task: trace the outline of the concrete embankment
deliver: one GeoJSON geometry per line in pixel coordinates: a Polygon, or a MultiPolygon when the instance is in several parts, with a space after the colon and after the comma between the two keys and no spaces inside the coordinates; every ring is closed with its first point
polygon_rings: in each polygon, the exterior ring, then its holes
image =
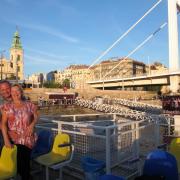
{"type": "MultiPolygon", "coordinates": [[[[90,89],[68,89],[67,92],[77,92],[78,94],[78,96],[83,97],[86,99],[91,99],[95,97],[96,96],[101,96],[105,98],[116,98],[133,99],[137,98],[146,99],[152,99],[156,94],[156,92],[142,91],[128,91],[112,90],[108,90],[102,91],[104,90],[90,89]]],[[[42,88],[41,88],[35,88],[31,90],[25,90],[25,95],[28,96],[29,96],[32,101],[37,101],[38,97],[42,96],[46,96],[45,93],[48,92],[56,92],[63,93],[63,90],[61,89],[42,88]]]]}

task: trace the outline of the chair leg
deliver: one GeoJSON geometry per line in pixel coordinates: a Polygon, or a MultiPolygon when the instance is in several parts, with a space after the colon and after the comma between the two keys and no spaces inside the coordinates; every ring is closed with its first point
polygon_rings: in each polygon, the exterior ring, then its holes
{"type": "Polygon", "coordinates": [[[44,167],[46,168],[46,180],[49,180],[49,177],[48,166],[44,167]]]}
{"type": "Polygon", "coordinates": [[[20,176],[18,175],[15,176],[8,179],[11,180],[19,180],[20,178],[20,176]]]}
{"type": "Polygon", "coordinates": [[[30,174],[33,176],[33,175],[42,171],[43,170],[43,166],[40,164],[39,163],[39,168],[34,170],[31,170],[30,174]]]}
{"type": "Polygon", "coordinates": [[[59,171],[59,178],[55,179],[58,180],[63,180],[62,173],[62,168],[60,168],[59,171]]]}

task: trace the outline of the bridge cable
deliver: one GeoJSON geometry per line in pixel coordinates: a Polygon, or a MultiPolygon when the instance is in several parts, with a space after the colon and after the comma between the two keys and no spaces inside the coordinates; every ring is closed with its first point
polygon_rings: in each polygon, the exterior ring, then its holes
{"type": "MultiPolygon", "coordinates": [[[[148,38],[145,39],[147,40],[145,40],[132,51],[123,59],[115,66],[106,74],[104,74],[106,75],[102,77],[104,78],[118,66],[131,55],[133,54],[139,49],[148,41],[154,36],[168,24],[168,22],[164,22],[161,26],[154,31],[148,38]]],[[[177,14],[178,16],[180,13],[180,11],[178,11],[177,14]]]]}
{"type": "Polygon", "coordinates": [[[166,22],[164,23],[157,29],[149,36],[141,43],[133,50],[124,58],[115,66],[106,74],[104,75],[102,79],[104,78],[109,74],[123,62],[130,56],[136,52],[138,50],[152,38],[161,30],[169,23],[166,22]]]}
{"type": "Polygon", "coordinates": [[[150,8],[143,16],[130,27],[127,31],[116,40],[113,44],[98,57],[88,68],[89,69],[103,57],[115,46],[133,29],[134,29],[136,25],[140,23],[140,21],[142,21],[151,11],[155,9],[156,6],[160,4],[161,1],[162,3],[162,0],[160,0],[150,8]]]}

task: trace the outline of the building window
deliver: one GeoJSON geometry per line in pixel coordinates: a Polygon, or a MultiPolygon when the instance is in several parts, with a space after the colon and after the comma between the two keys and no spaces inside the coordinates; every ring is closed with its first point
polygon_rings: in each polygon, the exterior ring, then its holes
{"type": "Polygon", "coordinates": [[[13,68],[13,64],[14,63],[10,62],[10,67],[13,68]]]}
{"type": "Polygon", "coordinates": [[[17,67],[18,72],[20,72],[20,66],[17,67]]]}
{"type": "Polygon", "coordinates": [[[20,61],[20,55],[17,56],[17,61],[20,61]]]}

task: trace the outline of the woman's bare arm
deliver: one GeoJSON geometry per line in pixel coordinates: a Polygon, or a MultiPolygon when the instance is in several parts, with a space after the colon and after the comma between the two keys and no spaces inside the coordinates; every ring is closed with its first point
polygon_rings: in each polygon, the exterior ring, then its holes
{"type": "Polygon", "coordinates": [[[39,118],[39,114],[37,108],[37,106],[35,106],[34,110],[33,117],[32,121],[28,128],[27,133],[28,135],[32,135],[32,134],[34,131],[35,124],[36,124],[39,118]]]}
{"type": "Polygon", "coordinates": [[[8,134],[7,120],[7,116],[5,112],[3,110],[2,112],[2,132],[5,146],[10,148],[14,147],[13,146],[10,141],[8,134]]]}

